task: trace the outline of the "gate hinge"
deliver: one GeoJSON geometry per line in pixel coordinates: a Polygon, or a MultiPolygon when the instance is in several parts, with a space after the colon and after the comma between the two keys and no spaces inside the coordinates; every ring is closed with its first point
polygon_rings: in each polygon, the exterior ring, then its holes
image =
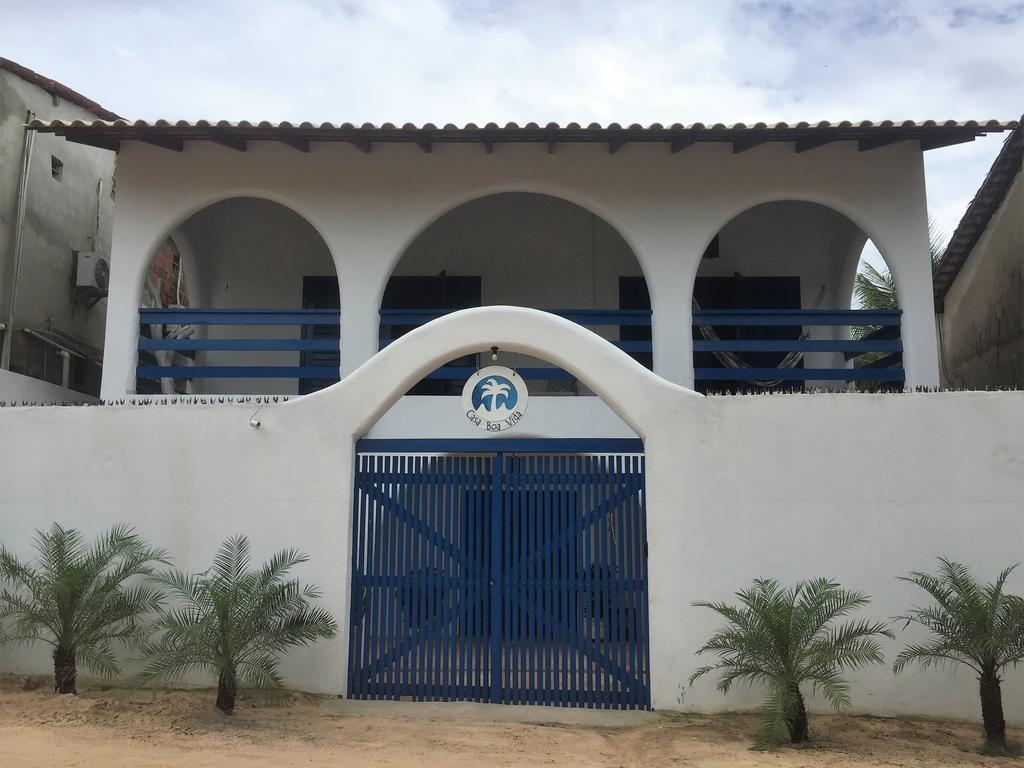
{"type": "Polygon", "coordinates": [[[648,556],[648,544],[647,540],[644,540],[643,545],[643,556],[646,560],[648,556]]]}

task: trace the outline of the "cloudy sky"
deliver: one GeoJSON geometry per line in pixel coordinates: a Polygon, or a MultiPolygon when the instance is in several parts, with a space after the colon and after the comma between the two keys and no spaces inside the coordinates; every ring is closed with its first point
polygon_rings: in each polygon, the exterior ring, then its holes
{"type": "MultiPolygon", "coordinates": [[[[133,118],[309,120],[343,122],[700,122],[895,119],[1016,119],[1024,109],[1024,2],[921,0],[704,1],[506,0],[51,0],[45,3],[0,0],[0,54],[71,86],[120,114],[133,118]]],[[[948,237],[1000,146],[1001,136],[927,153],[930,213],[948,237]]]]}

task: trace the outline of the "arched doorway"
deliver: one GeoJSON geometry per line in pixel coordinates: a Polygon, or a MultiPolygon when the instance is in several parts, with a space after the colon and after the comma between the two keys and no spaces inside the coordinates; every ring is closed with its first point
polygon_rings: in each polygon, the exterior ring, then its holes
{"type": "MultiPolygon", "coordinates": [[[[382,296],[380,341],[381,347],[435,317],[457,309],[491,305],[512,305],[552,311],[585,326],[629,353],[648,368],[652,368],[650,305],[643,271],[631,248],[610,224],[584,208],[562,199],[537,193],[509,192],[485,196],[456,207],[432,223],[410,244],[393,271],[382,296]]],[[[565,371],[526,355],[508,355],[501,362],[521,370],[529,385],[531,395],[589,395],[589,391],[565,371]]],[[[414,387],[410,394],[456,395],[468,371],[482,363],[478,355],[453,361],[414,387]]]]}
{"type": "Polygon", "coordinates": [[[834,209],[812,202],[787,200],[759,204],[737,215],[720,229],[703,254],[693,288],[695,384],[700,392],[752,392],[827,389],[902,387],[903,378],[900,333],[900,314],[897,308],[876,311],[850,305],[858,261],[869,238],[855,223],[834,209]]]}
{"type": "Polygon", "coordinates": [[[308,393],[338,380],[338,281],[333,260],[325,242],[310,223],[286,206],[264,199],[241,197],[220,201],[196,212],[171,233],[152,259],[145,276],[141,310],[137,393],[163,394],[294,395],[308,393]]]}

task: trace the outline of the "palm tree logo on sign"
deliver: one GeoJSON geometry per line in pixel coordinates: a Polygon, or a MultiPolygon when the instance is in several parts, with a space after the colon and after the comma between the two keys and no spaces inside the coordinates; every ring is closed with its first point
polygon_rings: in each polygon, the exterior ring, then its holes
{"type": "Polygon", "coordinates": [[[466,418],[477,427],[489,432],[502,432],[515,426],[522,418],[527,406],[528,393],[525,381],[513,370],[503,366],[491,366],[480,369],[467,380],[463,390],[463,402],[466,418]]]}

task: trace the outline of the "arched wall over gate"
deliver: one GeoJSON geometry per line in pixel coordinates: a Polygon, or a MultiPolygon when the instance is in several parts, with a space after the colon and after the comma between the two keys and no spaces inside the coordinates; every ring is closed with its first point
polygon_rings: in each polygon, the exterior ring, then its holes
{"type": "MultiPolygon", "coordinates": [[[[337,542],[344,582],[338,615],[348,617],[351,582],[351,524],[355,445],[416,381],[448,359],[469,353],[488,349],[493,345],[543,359],[572,372],[649,445],[662,445],[665,425],[696,419],[705,397],[664,380],[597,335],[565,319],[541,311],[518,307],[496,306],[459,311],[419,327],[387,347],[338,384],[265,413],[259,436],[279,434],[291,423],[303,430],[311,419],[348,446],[337,472],[348,484],[339,501],[344,540],[337,542]]],[[[653,543],[676,528],[677,522],[660,501],[668,475],[660,474],[657,480],[648,473],[648,537],[653,543]]],[[[650,616],[651,679],[656,681],[672,651],[668,631],[662,628],[667,616],[650,616]]],[[[673,554],[668,548],[648,560],[652,572],[670,570],[673,554]]],[[[664,600],[668,582],[658,586],[650,584],[651,603],[664,600]]],[[[338,648],[348,649],[348,625],[344,623],[338,648]]],[[[452,418],[461,418],[461,406],[453,404],[452,418]]]]}

